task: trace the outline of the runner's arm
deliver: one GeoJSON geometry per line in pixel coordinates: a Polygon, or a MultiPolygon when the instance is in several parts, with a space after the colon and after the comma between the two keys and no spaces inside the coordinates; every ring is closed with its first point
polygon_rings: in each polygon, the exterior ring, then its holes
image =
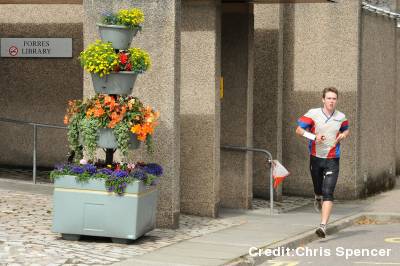
{"type": "Polygon", "coordinates": [[[350,132],[348,128],[347,130],[346,130],[338,135],[336,139],[336,143],[338,143],[342,140],[348,137],[348,136],[350,132]]]}
{"type": "Polygon", "coordinates": [[[296,130],[296,134],[306,137],[307,139],[314,140],[318,143],[323,141],[325,137],[323,135],[317,134],[316,135],[307,131],[299,126],[297,126],[296,130]],[[313,137],[314,136],[316,137],[313,137]]]}

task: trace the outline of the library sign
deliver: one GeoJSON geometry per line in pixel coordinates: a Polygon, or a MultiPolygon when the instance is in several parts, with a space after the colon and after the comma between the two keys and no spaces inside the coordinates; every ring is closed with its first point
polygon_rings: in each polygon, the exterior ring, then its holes
{"type": "Polygon", "coordinates": [[[49,58],[72,58],[72,38],[1,38],[0,41],[1,57],[33,57],[38,58],[42,57],[49,58]]]}

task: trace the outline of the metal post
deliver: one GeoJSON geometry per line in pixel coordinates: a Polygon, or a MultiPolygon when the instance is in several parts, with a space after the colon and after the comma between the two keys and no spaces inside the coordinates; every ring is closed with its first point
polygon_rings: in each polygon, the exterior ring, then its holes
{"type": "Polygon", "coordinates": [[[33,125],[33,183],[36,184],[36,164],[37,146],[37,125],[33,125]]]}
{"type": "Polygon", "coordinates": [[[272,160],[269,160],[270,166],[270,215],[271,215],[275,214],[273,213],[274,203],[274,199],[273,199],[274,197],[273,192],[274,194],[273,187],[273,170],[272,166],[273,168],[272,160]]]}
{"type": "Polygon", "coordinates": [[[230,150],[247,151],[258,152],[262,153],[266,156],[268,164],[269,162],[270,164],[270,215],[273,215],[273,206],[274,208],[273,201],[273,186],[272,161],[272,157],[271,153],[267,150],[263,149],[248,147],[236,146],[228,145],[225,145],[221,146],[221,148],[226,150],[230,150]]]}
{"type": "Polygon", "coordinates": [[[17,120],[6,118],[4,118],[0,117],[0,122],[10,123],[17,124],[33,126],[33,174],[32,172],[33,179],[33,183],[36,184],[37,166],[37,128],[39,127],[48,128],[67,129],[67,127],[63,126],[54,125],[41,123],[37,123],[25,121],[17,120]]]}
{"type": "Polygon", "coordinates": [[[113,163],[113,155],[115,151],[116,150],[108,148],[105,150],[106,156],[106,164],[108,165],[112,165],[113,163]]]}

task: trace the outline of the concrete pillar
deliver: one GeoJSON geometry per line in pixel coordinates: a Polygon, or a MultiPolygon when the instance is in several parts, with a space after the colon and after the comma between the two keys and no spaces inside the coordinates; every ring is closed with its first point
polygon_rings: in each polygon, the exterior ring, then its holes
{"type": "MultiPolygon", "coordinates": [[[[222,25],[222,75],[224,78],[224,96],[221,106],[221,145],[227,144],[252,147],[253,137],[253,65],[253,33],[254,29],[253,8],[252,4],[239,4],[228,3],[223,4],[222,25]]],[[[234,151],[221,151],[221,205],[225,207],[234,208],[250,208],[252,200],[252,154],[248,152],[247,153],[234,151]]]]}
{"type": "MultiPolygon", "coordinates": [[[[132,161],[141,160],[160,163],[164,169],[164,174],[159,185],[159,196],[157,218],[157,225],[161,227],[177,227],[179,220],[180,198],[179,176],[180,162],[179,104],[180,98],[180,12],[181,4],[179,0],[139,0],[134,2],[126,0],[118,1],[84,0],[85,17],[84,22],[84,30],[85,46],[99,38],[96,25],[100,12],[107,10],[116,11],[120,8],[138,7],[142,9],[145,15],[145,21],[142,32],[132,41],[132,46],[142,48],[148,51],[152,60],[152,68],[145,74],[139,76],[132,94],[139,97],[146,105],[150,105],[160,112],[159,124],[154,136],[155,151],[153,155],[149,155],[144,151],[132,153],[130,157],[132,161]]],[[[84,94],[88,96],[94,93],[89,76],[85,74],[85,81],[84,94]]]]}
{"type": "MultiPolygon", "coordinates": [[[[254,140],[254,147],[259,148],[266,149],[271,152],[274,159],[282,160],[282,74],[281,76],[282,65],[281,58],[282,42],[281,15],[282,9],[280,4],[255,4],[254,9],[254,46],[255,54],[254,98],[254,116],[253,120],[254,140]]],[[[254,197],[257,197],[269,199],[269,186],[270,170],[269,166],[266,162],[265,156],[258,153],[254,154],[253,169],[253,189],[254,197]]],[[[281,197],[282,186],[279,186],[277,195],[273,195],[275,200],[282,198],[281,197]]]]}
{"type": "Polygon", "coordinates": [[[181,122],[181,177],[180,181],[181,193],[181,212],[205,216],[217,217],[219,201],[220,143],[220,102],[219,85],[221,72],[220,67],[220,2],[213,0],[187,0],[182,3],[182,17],[181,40],[182,44],[181,57],[182,63],[180,116],[181,122]]]}
{"type": "MultiPolygon", "coordinates": [[[[397,26],[395,35],[396,41],[396,62],[397,60],[396,69],[396,77],[397,75],[396,84],[396,96],[397,102],[396,104],[397,108],[396,113],[396,176],[400,175],[400,137],[399,139],[400,133],[400,28],[398,27],[397,26]]],[[[400,12],[400,0],[397,0],[397,9],[396,7],[397,12],[400,12]]]]}

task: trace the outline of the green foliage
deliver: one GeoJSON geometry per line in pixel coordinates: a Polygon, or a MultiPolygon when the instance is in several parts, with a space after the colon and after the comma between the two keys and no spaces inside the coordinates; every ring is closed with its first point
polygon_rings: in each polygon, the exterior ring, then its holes
{"type": "Polygon", "coordinates": [[[113,191],[119,195],[121,195],[124,193],[126,186],[134,181],[134,178],[131,176],[125,176],[127,177],[115,178],[109,178],[105,181],[105,185],[109,192],[113,191]]]}
{"type": "Polygon", "coordinates": [[[75,152],[75,157],[74,155],[75,162],[77,162],[81,159],[83,158],[83,153],[81,147],[80,140],[79,142],[80,132],[80,121],[77,116],[73,116],[68,126],[68,130],[67,135],[68,140],[70,149],[75,152]]]}
{"type": "Polygon", "coordinates": [[[130,132],[130,128],[128,124],[126,123],[118,123],[113,130],[114,135],[116,138],[118,147],[120,150],[123,156],[126,156],[128,152],[129,141],[132,133],[130,132]]]}
{"type": "Polygon", "coordinates": [[[93,118],[85,118],[81,120],[80,124],[80,128],[82,133],[84,146],[89,158],[93,160],[94,162],[95,157],[95,153],[97,146],[98,130],[99,126],[97,120],[93,118]]]}

